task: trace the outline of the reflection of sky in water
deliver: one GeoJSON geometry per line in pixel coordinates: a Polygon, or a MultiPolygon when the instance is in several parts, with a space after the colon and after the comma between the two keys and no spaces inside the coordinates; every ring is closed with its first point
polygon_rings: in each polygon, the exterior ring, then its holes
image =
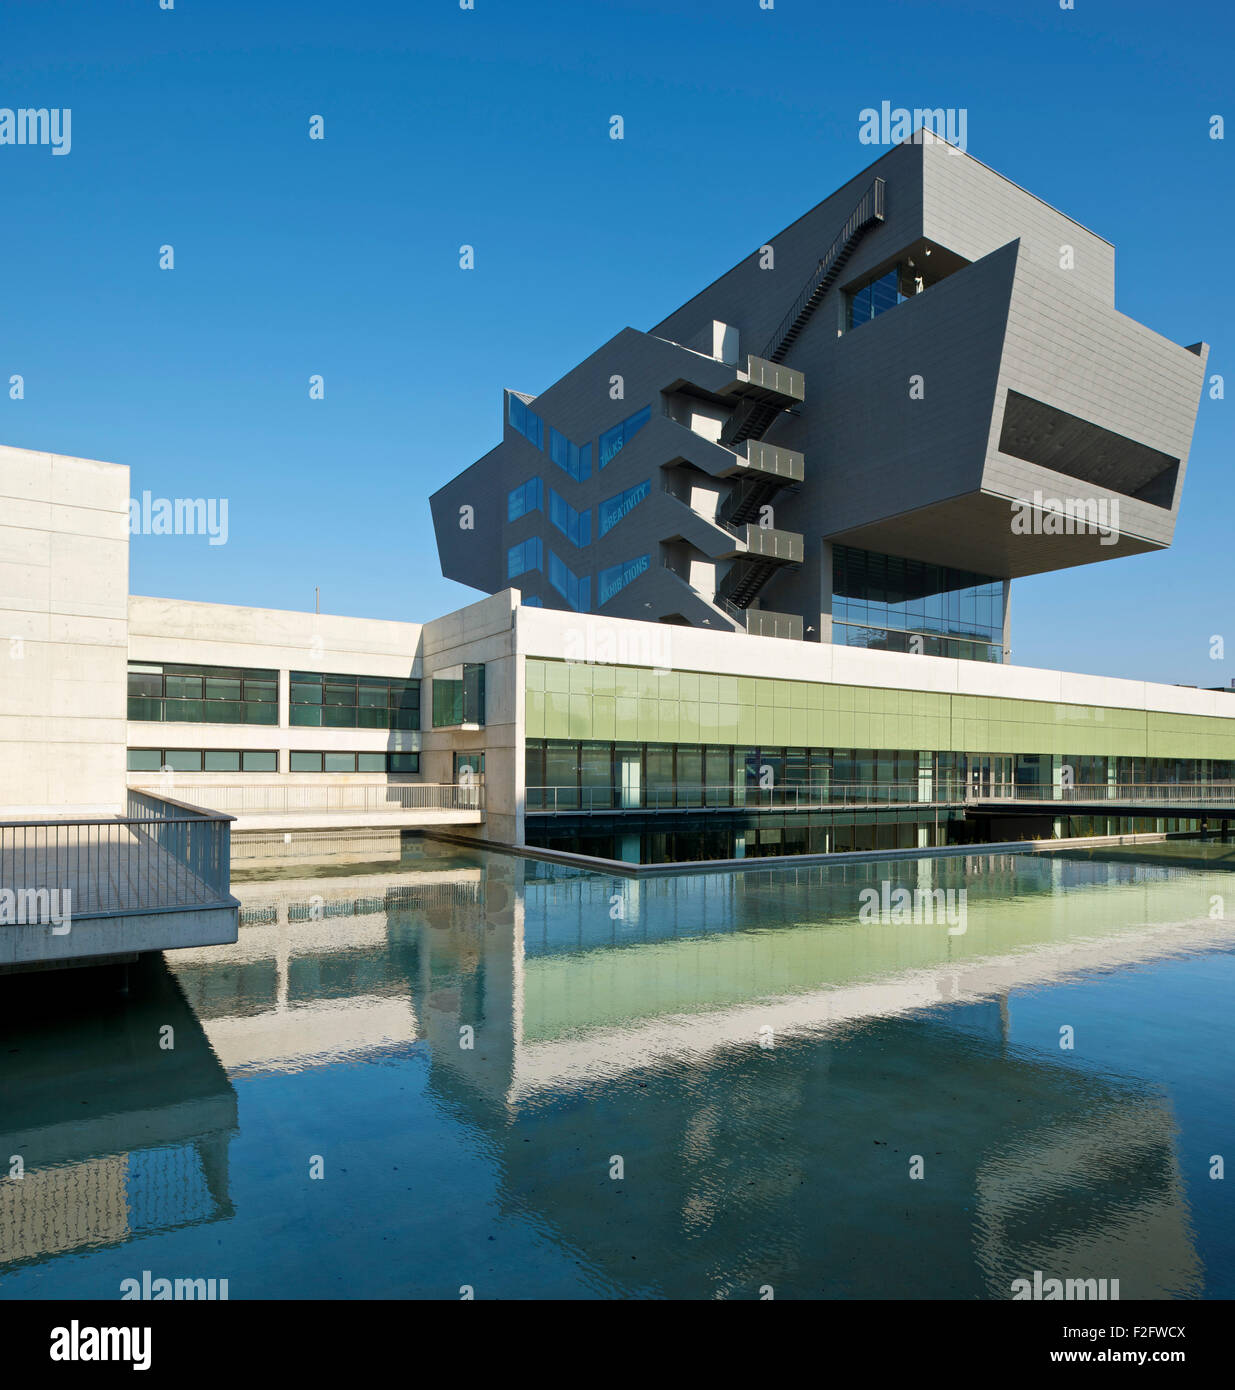
{"type": "Polygon", "coordinates": [[[1200,846],[1165,845],[1154,859],[999,855],[630,879],[580,873],[534,861],[431,846],[404,867],[239,884],[246,924],[237,946],[186,951],[144,965],[129,997],[80,992],[68,1012],[62,986],[4,986],[0,1023],[0,1150],[25,1156],[28,1178],[0,1183],[0,1296],[117,1296],[124,1277],[227,1277],[233,1297],[451,1296],[470,1283],[478,1296],[755,1296],[766,1283],[780,1296],[1002,1297],[1021,1275],[1120,1278],[1122,1297],[1232,1296],[1235,1272],[1224,1184],[1208,1179],[1210,1154],[1234,1152],[1228,1012],[1235,957],[1212,900],[1234,882],[1200,846]],[[860,893],[883,884],[966,893],[964,924],[859,922],[860,893]],[[158,1049],[158,1029],[174,1025],[176,1049],[158,1049]],[[308,1180],[311,1157],[322,1155],[325,1181],[308,1180]],[[923,1157],[925,1179],[908,1179],[911,1155],[923,1157]],[[626,1164],[621,1182],[608,1177],[613,1154],[626,1164]],[[1075,1049],[1060,1050],[1062,1027],[1075,1030],[1075,1049]]]}

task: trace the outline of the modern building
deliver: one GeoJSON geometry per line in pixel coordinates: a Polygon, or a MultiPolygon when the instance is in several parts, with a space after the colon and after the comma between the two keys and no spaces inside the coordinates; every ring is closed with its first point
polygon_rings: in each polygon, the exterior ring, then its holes
{"type": "Polygon", "coordinates": [[[958,149],[930,137],[900,144],[646,332],[626,327],[539,395],[505,392],[501,443],[432,496],[443,573],[489,593],[518,585],[527,603],[565,611],[995,663],[1010,659],[1009,590],[1013,578],[1164,548],[1172,541],[1208,349],[1171,343],[1115,310],[1113,245],[958,149]]]}
{"type": "MultiPolygon", "coordinates": [[[[215,870],[230,825],[231,849],[261,835],[296,847],[328,830],[364,830],[399,842],[410,831],[437,830],[505,845],[577,850],[631,862],[919,847],[1036,836],[1195,828],[1205,816],[1217,827],[1235,808],[1235,698],[1229,693],[849,646],[624,619],[529,604],[512,588],[430,622],[396,622],[128,595],[127,468],[17,449],[0,449],[0,541],[13,558],[0,568],[0,614],[10,639],[0,658],[0,887],[21,885],[30,837],[85,834],[149,839],[152,800],[217,813],[205,828],[162,826],[165,851],[201,869],[177,836],[209,834],[215,870]]],[[[183,946],[234,938],[236,901],[216,874],[209,904],[231,914],[183,946]]]]}
{"type": "MultiPolygon", "coordinates": [[[[387,847],[423,829],[639,862],[878,849],[1227,823],[1235,794],[1235,702],[1229,693],[1017,668],[1010,664],[1009,595],[1012,578],[1167,547],[1173,534],[1208,349],[1171,343],[1115,311],[1112,245],[960,151],[930,138],[899,145],[646,333],[627,327],[539,396],[505,392],[503,442],[431,498],[443,572],[491,595],[445,618],[397,622],[133,596],[128,593],[128,470],[111,464],[0,448],[0,607],[9,628],[0,666],[0,874],[12,874],[30,826],[49,821],[126,820],[140,840],[152,815],[212,813],[209,905],[236,908],[216,870],[224,839],[292,843],[339,828],[387,835],[387,847]]],[[[181,855],[180,831],[164,826],[165,850],[181,855]]]]}

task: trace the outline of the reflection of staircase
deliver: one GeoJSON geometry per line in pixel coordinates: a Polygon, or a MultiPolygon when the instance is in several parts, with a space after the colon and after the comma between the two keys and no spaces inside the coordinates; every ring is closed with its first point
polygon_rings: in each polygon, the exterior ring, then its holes
{"type": "MultiPolygon", "coordinates": [[[[820,260],[795,301],[772,335],[760,356],[771,362],[780,363],[803,331],[815,309],[835,283],[858,243],[870,226],[884,219],[884,180],[876,178],[865,192],[827,252],[820,260]]],[[[761,439],[781,411],[781,405],[767,400],[749,400],[739,407],[722,432],[721,443],[731,448],[747,439],[761,439]]]]}

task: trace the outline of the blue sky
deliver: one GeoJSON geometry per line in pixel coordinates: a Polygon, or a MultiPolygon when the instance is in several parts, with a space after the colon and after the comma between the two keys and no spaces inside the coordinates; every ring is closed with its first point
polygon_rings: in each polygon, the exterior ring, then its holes
{"type": "MultiPolygon", "coordinates": [[[[539,392],[625,325],[646,329],[872,160],[857,138],[860,109],[878,105],[967,108],[969,151],[1116,244],[1116,307],[1177,342],[1210,342],[1209,373],[1229,374],[1235,284],[1228,262],[1235,214],[1229,140],[1209,139],[1210,115],[1232,116],[1233,13],[1227,0],[1164,7],[1146,0],[1046,0],[843,5],[759,0],[478,0],[470,13],[453,1],[193,0],[6,0],[0,20],[0,105],[72,108],[72,150],[63,158],[44,147],[0,147],[5,272],[0,279],[0,381],[24,377],[24,401],[0,392],[0,443],[128,463],[134,494],[228,498],[229,543],[211,548],[203,537],[135,537],[132,592],[310,610],[319,584],[324,612],[411,619],[430,617],[478,596],[440,577],[426,498],[500,439],[502,387],[539,392]],[[476,247],[476,270],[458,270],[460,244],[476,247]],[[158,270],[158,248],[175,246],[175,270],[158,270]],[[625,140],[608,139],[611,114],[625,117],[625,140]],[[309,118],[324,116],[326,139],[309,141],[309,118]],[[308,399],[312,374],[325,377],[325,400],[308,399]]],[[[1013,599],[1014,662],[1207,686],[1235,676],[1230,559],[1235,492],[1230,401],[1203,398],[1174,549],[1017,582],[1013,599]],[[1210,660],[1210,635],[1225,635],[1231,659],[1210,660]]]]}

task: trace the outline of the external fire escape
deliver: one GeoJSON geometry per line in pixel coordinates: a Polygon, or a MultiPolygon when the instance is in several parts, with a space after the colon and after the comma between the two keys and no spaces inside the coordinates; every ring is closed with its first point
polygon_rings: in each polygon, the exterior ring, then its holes
{"type": "Polygon", "coordinates": [[[804,543],[802,535],[759,525],[764,509],[783,488],[797,486],[804,478],[803,456],[798,452],[764,444],[764,435],[783,412],[804,400],[805,386],[802,374],[784,366],[785,358],[806,327],[812,315],[837,280],[865,232],[884,217],[884,179],[874,179],[759,356],[748,356],[746,372],[742,373],[739,404],[722,431],[719,442],[743,459],[745,465],[716,519],[744,544],[717,591],[716,602],[751,631],[775,631],[775,624],[760,623],[749,610],[771,575],[802,562],[804,543]]]}

